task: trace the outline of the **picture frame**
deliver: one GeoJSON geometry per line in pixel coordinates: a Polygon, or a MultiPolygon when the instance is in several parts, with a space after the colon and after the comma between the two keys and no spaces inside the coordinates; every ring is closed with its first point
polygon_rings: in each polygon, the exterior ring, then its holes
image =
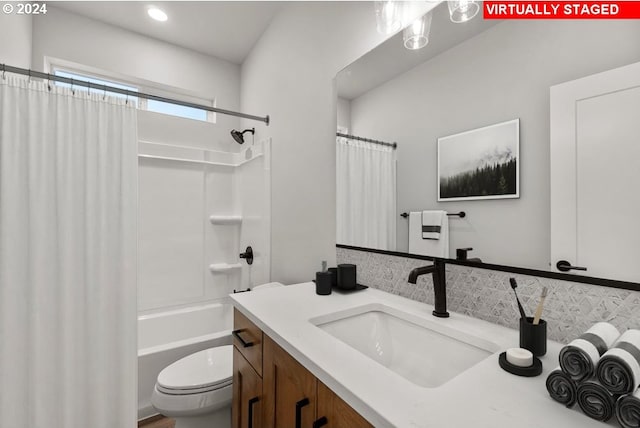
{"type": "Polygon", "coordinates": [[[520,198],[519,123],[519,118],[507,121],[439,138],[437,142],[437,180],[438,202],[520,198]]]}

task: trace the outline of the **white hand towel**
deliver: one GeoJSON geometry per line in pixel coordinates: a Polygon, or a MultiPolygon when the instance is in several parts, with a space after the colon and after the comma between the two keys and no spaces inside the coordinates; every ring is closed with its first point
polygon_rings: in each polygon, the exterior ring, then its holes
{"type": "Polygon", "coordinates": [[[442,211],[422,211],[422,238],[424,239],[439,240],[441,235],[442,225],[443,221],[443,217],[446,217],[446,212],[442,211]]]}
{"type": "Polygon", "coordinates": [[[440,239],[437,240],[423,239],[422,234],[422,212],[411,212],[409,218],[409,253],[434,257],[449,258],[449,236],[448,219],[446,215],[444,216],[441,228],[440,239]]]}

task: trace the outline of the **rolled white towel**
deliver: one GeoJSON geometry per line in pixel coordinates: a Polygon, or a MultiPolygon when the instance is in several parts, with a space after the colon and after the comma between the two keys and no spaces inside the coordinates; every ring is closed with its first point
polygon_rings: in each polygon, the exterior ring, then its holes
{"type": "Polygon", "coordinates": [[[597,377],[601,384],[613,394],[627,394],[632,392],[637,389],[640,384],[640,330],[630,329],[623,333],[609,350],[603,355],[598,364],[596,371],[597,377]]]}
{"type": "Polygon", "coordinates": [[[577,388],[577,402],[582,411],[589,417],[600,421],[605,422],[612,418],[615,412],[615,397],[595,379],[589,379],[579,384],[577,388]]]}
{"type": "Polygon", "coordinates": [[[561,349],[559,356],[559,362],[563,372],[568,375],[577,382],[590,377],[594,374],[596,366],[602,357],[609,349],[620,335],[619,331],[612,324],[604,322],[600,322],[595,324],[577,339],[574,340],[561,349]]]}
{"type": "Polygon", "coordinates": [[[635,390],[633,394],[622,396],[616,401],[615,415],[620,425],[624,428],[636,428],[640,426],[640,390],[635,390]]]}
{"type": "Polygon", "coordinates": [[[573,406],[577,399],[577,386],[575,381],[558,367],[549,373],[546,382],[546,387],[552,399],[564,405],[569,408],[573,406]]]}

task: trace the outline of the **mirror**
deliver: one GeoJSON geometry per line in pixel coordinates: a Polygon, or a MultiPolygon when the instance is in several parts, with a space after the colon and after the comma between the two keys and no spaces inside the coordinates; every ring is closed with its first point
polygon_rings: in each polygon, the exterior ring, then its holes
{"type": "MultiPolygon", "coordinates": [[[[640,154],[634,150],[640,130],[637,119],[620,123],[628,128],[614,134],[605,126],[579,126],[590,135],[605,132],[590,143],[591,149],[576,153],[606,154],[606,166],[592,161],[588,170],[570,160],[552,160],[552,87],[562,89],[565,84],[640,61],[640,21],[484,20],[481,15],[464,24],[451,23],[445,3],[434,8],[428,45],[412,52],[403,46],[402,31],[340,72],[336,77],[338,97],[338,128],[342,133],[398,144],[395,148],[337,137],[338,211],[338,243],[401,252],[409,252],[409,220],[400,214],[440,209],[452,214],[464,212],[466,217],[450,216],[448,258],[455,259],[457,248],[474,248],[467,255],[487,263],[558,272],[557,261],[567,261],[570,267],[587,267],[586,271],[569,270],[570,273],[640,283],[640,270],[622,272],[620,266],[608,269],[610,262],[600,261],[593,253],[615,251],[632,256],[640,254],[631,244],[640,242],[640,228],[635,220],[640,201],[636,187],[640,177],[637,173],[618,174],[618,170],[639,170],[633,163],[640,154]],[[507,198],[459,198],[438,201],[438,140],[515,120],[519,123],[518,196],[507,198]],[[569,225],[555,221],[553,200],[569,198],[557,193],[556,180],[567,180],[562,174],[572,174],[584,191],[572,205],[578,219],[569,225]],[[377,146],[370,169],[360,171],[357,154],[341,153],[343,146],[377,146]],[[552,253],[555,239],[572,240],[573,249],[552,253]],[[581,247],[588,238],[592,241],[588,265],[581,247]],[[358,201],[372,193],[378,200],[368,206],[358,201]],[[577,229],[573,236],[560,238],[562,229],[577,229]],[[613,136],[627,141],[609,150],[613,136]],[[598,248],[598,235],[607,237],[605,248],[598,248]],[[365,182],[359,190],[352,187],[357,177],[365,182]],[[612,229],[611,223],[627,225],[612,229]],[[624,181],[626,192],[617,189],[624,181]],[[589,204],[580,204],[588,194],[589,204]],[[623,217],[611,212],[625,211],[623,217]],[[588,216],[592,223],[583,223],[588,216]]],[[[624,107],[638,117],[640,91],[629,84],[628,99],[608,100],[606,93],[593,95],[604,102],[596,107],[579,107],[575,117],[595,125],[620,115],[605,113],[611,101],[611,109],[624,107]]],[[[483,160],[479,154],[474,167],[497,164],[497,159],[483,160]]]]}

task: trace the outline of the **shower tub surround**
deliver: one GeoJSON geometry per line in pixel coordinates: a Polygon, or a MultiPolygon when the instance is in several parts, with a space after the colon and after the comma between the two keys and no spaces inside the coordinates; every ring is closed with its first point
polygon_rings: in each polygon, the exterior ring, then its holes
{"type": "Polygon", "coordinates": [[[168,310],[175,307],[223,299],[235,289],[240,289],[269,281],[269,204],[270,198],[269,139],[253,143],[248,140],[238,152],[225,152],[178,145],[140,141],[138,153],[139,163],[139,203],[138,312],[168,310]],[[255,263],[250,266],[239,259],[238,254],[250,244],[256,251],[255,263]],[[211,264],[228,268],[211,271],[211,264]]]}
{"type": "MultiPolygon", "coordinates": [[[[519,315],[512,289],[509,284],[509,278],[514,277],[518,282],[518,294],[528,314],[533,314],[543,287],[549,287],[542,319],[547,320],[548,338],[565,344],[580,335],[596,322],[609,321],[621,331],[631,328],[640,328],[640,292],[519,274],[447,264],[446,268],[447,310],[512,328],[517,330],[519,315]]],[[[417,301],[433,305],[434,297],[431,275],[421,275],[416,286],[407,282],[410,271],[417,267],[428,265],[430,261],[342,248],[337,248],[337,262],[356,264],[359,283],[417,301]]]]}

